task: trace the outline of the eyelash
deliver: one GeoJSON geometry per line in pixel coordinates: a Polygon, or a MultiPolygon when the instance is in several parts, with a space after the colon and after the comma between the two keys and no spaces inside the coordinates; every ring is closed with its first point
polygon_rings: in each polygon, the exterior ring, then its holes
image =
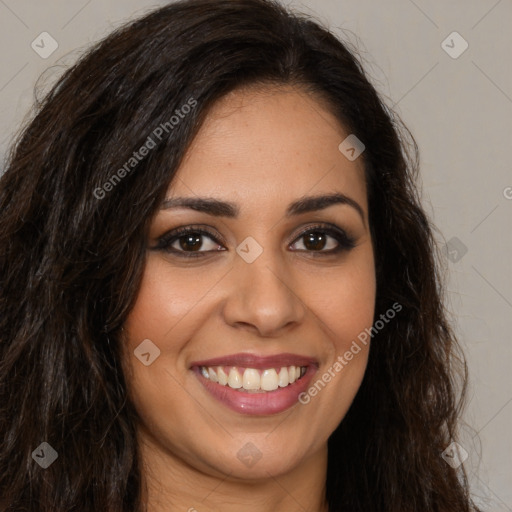
{"type": "MultiPolygon", "coordinates": [[[[204,235],[210,238],[217,244],[222,245],[218,240],[216,235],[205,228],[191,226],[176,228],[176,229],[164,234],[158,239],[158,243],[153,249],[177,255],[184,258],[199,258],[212,252],[221,252],[219,251],[187,251],[177,250],[169,247],[175,242],[185,235],[190,234],[204,235]]],[[[356,240],[341,229],[334,225],[324,223],[312,226],[300,232],[294,240],[294,243],[309,233],[319,233],[328,235],[335,239],[339,244],[337,248],[325,251],[321,250],[317,251],[299,250],[299,252],[305,252],[312,253],[313,257],[329,256],[350,250],[356,246],[356,240]]]]}

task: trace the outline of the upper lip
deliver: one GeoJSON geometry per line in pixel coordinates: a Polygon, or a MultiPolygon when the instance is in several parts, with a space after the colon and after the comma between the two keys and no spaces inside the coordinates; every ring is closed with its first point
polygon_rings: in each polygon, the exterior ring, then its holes
{"type": "Polygon", "coordinates": [[[298,366],[319,365],[314,358],[290,353],[283,353],[267,356],[259,356],[255,354],[245,353],[239,353],[219,357],[211,359],[191,362],[191,366],[203,366],[207,367],[218,366],[231,366],[249,368],[262,369],[289,366],[298,366]]]}

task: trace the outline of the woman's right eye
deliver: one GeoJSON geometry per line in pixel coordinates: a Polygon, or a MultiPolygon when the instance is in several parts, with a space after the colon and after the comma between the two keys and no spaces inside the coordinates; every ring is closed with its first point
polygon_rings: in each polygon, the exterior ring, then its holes
{"type": "Polygon", "coordinates": [[[217,252],[225,249],[217,240],[214,234],[203,228],[185,227],[187,228],[179,228],[169,232],[160,237],[159,241],[155,249],[164,251],[180,257],[202,257],[206,253],[217,252]],[[211,242],[204,244],[204,237],[208,238],[211,242]]]}

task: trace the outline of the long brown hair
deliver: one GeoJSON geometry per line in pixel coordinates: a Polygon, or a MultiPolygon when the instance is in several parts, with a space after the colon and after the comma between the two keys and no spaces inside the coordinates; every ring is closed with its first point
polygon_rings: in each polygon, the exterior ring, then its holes
{"type": "Polygon", "coordinates": [[[129,400],[119,358],[121,329],[136,298],[144,266],[149,225],[189,145],[211,105],[229,91],[251,84],[294,84],[324,99],[342,124],[363,142],[371,231],[375,248],[377,281],[376,319],[397,301],[404,309],[374,337],[364,380],[349,412],[330,438],[326,490],[331,512],[469,512],[472,508],[464,469],[454,470],[439,455],[456,436],[466,380],[466,367],[442,304],[442,286],[432,226],[422,208],[417,187],[418,151],[412,135],[384,105],[352,51],[330,32],[306,17],[295,15],[270,0],[186,0],[167,5],[115,31],[68,69],[38,107],[37,113],[11,150],[6,171],[0,180],[0,490],[2,510],[136,512],[144,509],[140,499],[140,462],[135,436],[136,412],[129,400]],[[197,103],[137,164],[126,168],[126,163],[156,129],[192,99],[197,103]],[[59,454],[56,461],[44,471],[34,460],[31,453],[45,441],[59,454]]]}

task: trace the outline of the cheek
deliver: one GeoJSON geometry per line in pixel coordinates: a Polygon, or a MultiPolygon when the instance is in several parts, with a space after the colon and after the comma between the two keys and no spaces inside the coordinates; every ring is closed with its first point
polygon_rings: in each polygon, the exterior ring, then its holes
{"type": "Polygon", "coordinates": [[[178,272],[169,272],[168,264],[164,259],[150,256],[146,266],[136,303],[128,318],[126,328],[130,333],[131,344],[146,338],[157,340],[165,345],[166,350],[173,350],[171,341],[182,339],[174,333],[184,327],[182,320],[187,318],[198,306],[208,290],[215,282],[211,276],[201,271],[199,267],[193,270],[183,269],[178,272]]]}
{"type": "Polygon", "coordinates": [[[174,279],[171,281],[162,267],[155,259],[146,265],[136,302],[126,321],[124,328],[125,338],[123,342],[123,367],[132,398],[141,416],[153,422],[152,415],[168,408],[170,402],[179,401],[179,394],[163,391],[176,389],[176,379],[180,379],[178,360],[181,349],[180,340],[186,335],[180,331],[186,323],[179,321],[187,315],[200,297],[200,293],[174,279]],[[149,340],[150,365],[146,366],[135,355],[144,340],[149,340]],[[181,293],[184,288],[188,293],[181,293]],[[155,359],[153,354],[159,354],[155,359]]]}
{"type": "Polygon", "coordinates": [[[314,425],[319,429],[333,430],[344,417],[357,393],[365,373],[371,341],[369,333],[372,326],[375,312],[376,282],[373,256],[370,251],[365,251],[338,273],[336,279],[328,276],[316,280],[317,285],[315,294],[310,295],[310,302],[330,343],[326,345],[325,360],[307,392],[301,402],[315,412],[314,416],[324,421],[314,425]]]}
{"type": "Polygon", "coordinates": [[[354,339],[367,328],[371,327],[375,311],[376,287],[376,280],[373,255],[368,249],[356,255],[337,272],[316,276],[314,292],[309,294],[309,301],[316,314],[327,331],[327,335],[333,342],[332,344],[338,354],[344,352],[354,339]]]}

